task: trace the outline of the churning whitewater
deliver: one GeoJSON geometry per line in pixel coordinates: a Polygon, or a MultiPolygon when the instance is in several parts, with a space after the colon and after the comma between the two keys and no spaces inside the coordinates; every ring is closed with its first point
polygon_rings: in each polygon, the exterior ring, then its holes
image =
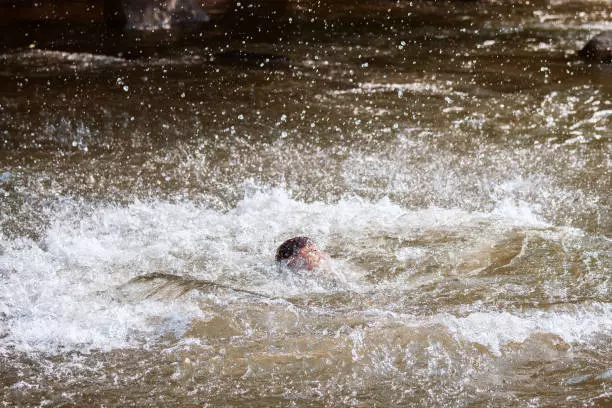
{"type": "MultiPolygon", "coordinates": [[[[538,255],[530,253],[530,241],[539,240],[549,246],[568,247],[584,238],[584,232],[571,228],[555,228],[534,213],[526,204],[515,206],[502,202],[490,212],[473,212],[435,207],[411,211],[386,199],[373,202],[353,196],[334,203],[316,202],[307,203],[292,199],[290,193],[279,189],[261,189],[249,193],[230,211],[219,211],[189,202],[174,203],[159,201],[139,202],[125,206],[88,204],[69,201],[51,222],[39,241],[2,238],[0,262],[3,287],[0,303],[4,324],[3,350],[55,353],[76,350],[83,352],[163,343],[168,332],[184,340],[191,324],[212,319],[215,314],[197,303],[208,298],[220,303],[282,301],[292,308],[291,298],[315,294],[356,293],[366,296],[371,292],[385,291],[404,292],[406,298],[421,287],[450,280],[470,280],[488,269],[509,269],[538,255]],[[316,238],[333,255],[332,270],[296,276],[280,271],[272,258],[275,248],[284,238],[303,232],[316,238]],[[514,252],[496,257],[494,246],[508,240],[516,240],[514,252]],[[206,285],[189,287],[199,280],[228,286],[222,293],[208,291],[206,285]],[[373,276],[374,263],[391,266],[392,273],[373,276]],[[175,281],[173,290],[167,283],[173,278],[184,279],[175,281]],[[136,279],[149,276],[150,282],[136,279]],[[419,265],[428,265],[424,272],[419,265]]],[[[520,342],[537,333],[549,333],[568,343],[582,343],[594,336],[611,336],[610,304],[598,302],[580,302],[569,307],[552,307],[544,311],[526,309],[507,312],[492,310],[486,299],[463,305],[460,317],[453,317],[443,310],[401,310],[388,314],[378,306],[352,312],[366,316],[378,314],[390,319],[425,327],[438,323],[459,340],[478,343],[496,354],[507,343],[520,342]]],[[[296,313],[335,315],[334,307],[296,309],[296,313]]],[[[526,290],[509,283],[503,291],[526,290]]],[[[605,294],[607,281],[594,290],[605,294]]],[[[471,283],[457,282],[467,290],[471,283]]]]}

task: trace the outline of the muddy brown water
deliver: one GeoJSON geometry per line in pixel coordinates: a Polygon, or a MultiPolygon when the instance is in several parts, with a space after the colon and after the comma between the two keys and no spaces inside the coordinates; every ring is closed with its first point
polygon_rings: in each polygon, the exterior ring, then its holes
{"type": "Polygon", "coordinates": [[[12,28],[31,31],[32,41],[6,37],[0,59],[0,401],[7,406],[325,406],[545,407],[609,406],[612,372],[612,311],[610,289],[610,142],[612,119],[612,72],[609,66],[585,65],[574,52],[599,31],[612,29],[610,1],[559,1],[527,3],[381,2],[318,4],[300,1],[260,36],[221,20],[200,33],[155,32],[152,37],[133,34],[103,50],[91,31],[66,33],[62,27],[12,28]],[[327,268],[312,274],[279,270],[273,259],[277,245],[294,235],[310,235],[332,258],[327,268]],[[221,53],[240,50],[267,55],[244,59],[221,53]]]}

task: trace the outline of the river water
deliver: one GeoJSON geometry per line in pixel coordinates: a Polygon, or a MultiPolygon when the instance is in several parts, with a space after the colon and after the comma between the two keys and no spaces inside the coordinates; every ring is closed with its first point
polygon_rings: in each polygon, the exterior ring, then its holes
{"type": "Polygon", "coordinates": [[[557,1],[514,4],[377,2],[320,4],[297,2],[257,35],[215,22],[203,32],[176,41],[171,30],[150,34],[172,38],[165,46],[151,49],[134,38],[131,51],[144,49],[142,58],[126,58],[124,52],[101,53],[89,33],[72,32],[54,42],[39,30],[22,45],[4,46],[0,60],[0,402],[7,406],[322,406],[541,407],[608,406],[612,401],[612,299],[610,288],[612,69],[579,61],[573,53],[600,30],[612,29],[611,1],[557,1]],[[280,271],[273,259],[277,245],[295,235],[310,235],[332,258],[325,269],[312,273],[280,271]],[[236,50],[283,55],[246,61],[216,54],[236,50]]]}

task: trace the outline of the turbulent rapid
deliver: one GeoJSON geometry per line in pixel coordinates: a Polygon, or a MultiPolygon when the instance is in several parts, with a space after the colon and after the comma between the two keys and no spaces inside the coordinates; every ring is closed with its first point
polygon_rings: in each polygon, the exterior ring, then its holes
{"type": "Polygon", "coordinates": [[[610,292],[610,215],[612,95],[610,66],[586,64],[573,54],[594,32],[610,26],[609,2],[581,2],[582,15],[563,1],[519,5],[386,2],[326,10],[297,7],[282,41],[230,37],[217,25],[205,34],[137,59],[99,53],[81,43],[77,50],[41,46],[3,50],[0,59],[0,400],[6,406],[472,406],[607,406],[612,400],[612,304],[610,292]],[[275,262],[276,247],[293,236],[309,236],[330,256],[328,265],[313,271],[290,271],[275,262]],[[261,54],[255,66],[218,57],[229,50],[247,48],[261,54]],[[280,55],[282,64],[266,66],[266,56],[280,55]],[[492,11],[504,16],[504,23],[491,21],[492,11]]]}

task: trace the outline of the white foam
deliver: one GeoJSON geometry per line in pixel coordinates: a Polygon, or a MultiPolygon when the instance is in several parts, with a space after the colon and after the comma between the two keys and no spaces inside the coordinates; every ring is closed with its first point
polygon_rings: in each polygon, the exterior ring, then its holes
{"type": "Polygon", "coordinates": [[[126,63],[126,59],[105,55],[80,52],[70,52],[39,49],[31,49],[29,50],[11,54],[0,54],[0,60],[11,60],[16,59],[21,63],[35,65],[39,64],[45,66],[48,71],[53,66],[52,62],[71,64],[71,66],[81,68],[88,68],[92,66],[115,65],[119,63],[126,63]]]}
{"type": "Polygon", "coordinates": [[[413,260],[417,260],[423,257],[426,251],[422,248],[414,247],[405,247],[397,250],[396,255],[397,259],[401,261],[413,260]]]}
{"type": "Polygon", "coordinates": [[[85,351],[92,349],[107,349],[129,346],[142,343],[138,338],[147,335],[158,335],[167,331],[181,332],[190,319],[201,314],[196,305],[163,303],[151,301],[144,301],[136,304],[122,303],[112,299],[104,291],[110,289],[109,281],[120,280],[104,261],[98,267],[87,270],[70,265],[71,260],[50,252],[43,251],[32,243],[26,247],[12,246],[0,259],[0,268],[8,271],[8,278],[3,281],[3,293],[0,297],[0,308],[6,316],[7,335],[0,343],[0,351],[7,347],[15,347],[19,350],[56,352],[62,349],[79,349],[85,351]],[[148,319],[161,318],[165,323],[158,325],[151,324],[148,319]]]}
{"type": "MultiPolygon", "coordinates": [[[[355,268],[345,259],[334,259],[328,275],[279,274],[273,260],[275,248],[287,238],[297,235],[310,235],[325,249],[331,237],[349,246],[357,238],[383,234],[406,236],[420,233],[426,228],[489,234],[481,228],[484,222],[496,230],[508,231],[517,226],[531,227],[544,225],[525,203],[515,206],[509,202],[492,212],[473,212],[435,207],[411,211],[386,198],[374,201],[351,197],[333,203],[317,202],[308,203],[293,199],[287,191],[280,189],[255,189],[229,211],[217,211],[189,202],[172,203],[160,201],[138,202],[125,206],[86,205],[66,202],[64,213],[58,213],[40,242],[0,238],[0,287],[0,319],[4,315],[5,331],[0,339],[0,350],[12,347],[26,351],[56,352],[63,349],[89,350],[128,347],[154,341],[166,332],[183,333],[193,318],[207,318],[192,296],[202,296],[196,293],[178,298],[133,299],[120,297],[115,289],[137,276],[159,272],[191,276],[261,293],[272,297],[330,291],[368,289],[361,269],[355,268]]],[[[406,259],[423,255],[417,250],[404,249],[397,256],[406,259]]],[[[481,320],[468,320],[465,324],[477,325],[481,320]]],[[[507,315],[506,319],[510,324],[515,321],[507,315]]]]}
{"type": "Polygon", "coordinates": [[[523,313],[507,312],[476,312],[464,317],[444,316],[440,319],[459,339],[481,344],[489,348],[492,353],[500,355],[503,346],[511,342],[523,342],[530,336],[537,333],[547,333],[556,335],[568,343],[575,343],[586,342],[595,334],[607,336],[612,336],[612,305],[596,303],[591,305],[568,307],[564,310],[546,311],[534,310],[523,313]]]}
{"type": "Polygon", "coordinates": [[[541,228],[550,226],[550,224],[545,221],[538,215],[534,211],[534,206],[520,200],[517,201],[505,198],[496,206],[492,212],[492,216],[497,216],[511,223],[516,223],[516,225],[525,227],[528,226],[534,228],[541,228]]]}
{"type": "Polygon", "coordinates": [[[447,95],[451,94],[460,95],[466,95],[463,93],[455,91],[452,88],[442,84],[414,82],[412,83],[360,83],[358,87],[345,90],[330,91],[329,94],[336,95],[366,93],[371,94],[385,92],[395,92],[400,96],[404,93],[435,95],[447,95]]]}

